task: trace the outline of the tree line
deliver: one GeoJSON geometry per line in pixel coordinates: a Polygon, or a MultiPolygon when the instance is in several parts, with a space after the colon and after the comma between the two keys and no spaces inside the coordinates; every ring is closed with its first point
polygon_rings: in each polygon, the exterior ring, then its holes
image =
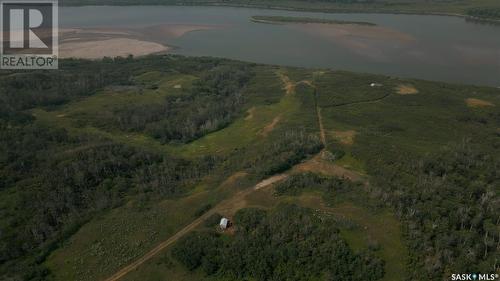
{"type": "Polygon", "coordinates": [[[467,10],[467,15],[478,18],[483,19],[488,19],[499,20],[500,18],[500,8],[496,8],[490,7],[488,8],[474,8],[467,10]]]}

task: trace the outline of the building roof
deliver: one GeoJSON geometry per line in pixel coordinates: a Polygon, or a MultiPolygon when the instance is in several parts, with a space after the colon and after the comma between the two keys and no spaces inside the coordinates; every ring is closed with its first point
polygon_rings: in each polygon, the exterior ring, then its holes
{"type": "Polygon", "coordinates": [[[219,225],[223,228],[226,228],[228,225],[229,220],[226,218],[222,218],[219,225]]]}

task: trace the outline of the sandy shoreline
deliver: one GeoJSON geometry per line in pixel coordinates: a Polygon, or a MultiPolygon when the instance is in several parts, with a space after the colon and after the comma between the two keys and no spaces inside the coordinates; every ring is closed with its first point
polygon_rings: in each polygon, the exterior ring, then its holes
{"type": "Polygon", "coordinates": [[[130,55],[137,56],[142,56],[155,53],[167,51],[168,47],[157,43],[126,38],[110,38],[112,39],[78,42],[68,42],[61,45],[59,50],[61,58],[73,58],[96,59],[100,59],[104,57],[126,57],[130,55]]]}
{"type": "Polygon", "coordinates": [[[126,57],[130,55],[137,56],[143,56],[156,53],[167,52],[172,48],[154,39],[170,40],[180,37],[190,32],[213,29],[216,26],[201,25],[163,24],[165,25],[159,25],[136,28],[69,28],[60,30],[60,35],[59,58],[68,58],[101,59],[104,57],[126,57]]]}

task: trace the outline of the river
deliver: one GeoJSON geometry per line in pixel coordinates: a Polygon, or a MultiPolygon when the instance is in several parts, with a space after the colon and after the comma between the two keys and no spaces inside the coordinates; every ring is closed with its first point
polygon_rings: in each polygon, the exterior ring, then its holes
{"type": "Polygon", "coordinates": [[[368,14],[337,14],[226,7],[168,6],[88,6],[84,7],[60,7],[60,28],[97,28],[120,29],[134,28],[143,31],[151,41],[174,47],[170,52],[189,56],[215,56],[260,63],[293,66],[337,69],[440,81],[481,85],[500,86],[500,26],[472,23],[457,17],[420,15],[368,14]],[[281,15],[370,22],[378,25],[373,27],[309,24],[293,24],[279,25],[256,23],[249,21],[252,15],[281,15]],[[169,26],[200,26],[195,31],[180,33],[175,36],[158,27],[169,26]]]}

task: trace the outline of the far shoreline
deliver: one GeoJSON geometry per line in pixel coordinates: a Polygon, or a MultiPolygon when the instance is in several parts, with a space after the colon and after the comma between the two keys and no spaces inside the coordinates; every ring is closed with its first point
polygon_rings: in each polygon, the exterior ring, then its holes
{"type": "Polygon", "coordinates": [[[216,2],[210,3],[149,3],[145,4],[139,3],[123,3],[113,4],[109,3],[105,4],[61,4],[60,7],[116,7],[150,6],[195,7],[221,7],[244,8],[250,8],[268,10],[303,12],[335,14],[359,14],[404,15],[438,16],[463,18],[465,20],[470,20],[480,24],[491,24],[500,25],[500,19],[485,18],[477,17],[461,13],[443,12],[435,12],[395,10],[393,11],[389,10],[373,9],[369,8],[365,9],[346,9],[324,8],[305,8],[286,6],[271,6],[255,4],[245,4],[216,2]]]}

